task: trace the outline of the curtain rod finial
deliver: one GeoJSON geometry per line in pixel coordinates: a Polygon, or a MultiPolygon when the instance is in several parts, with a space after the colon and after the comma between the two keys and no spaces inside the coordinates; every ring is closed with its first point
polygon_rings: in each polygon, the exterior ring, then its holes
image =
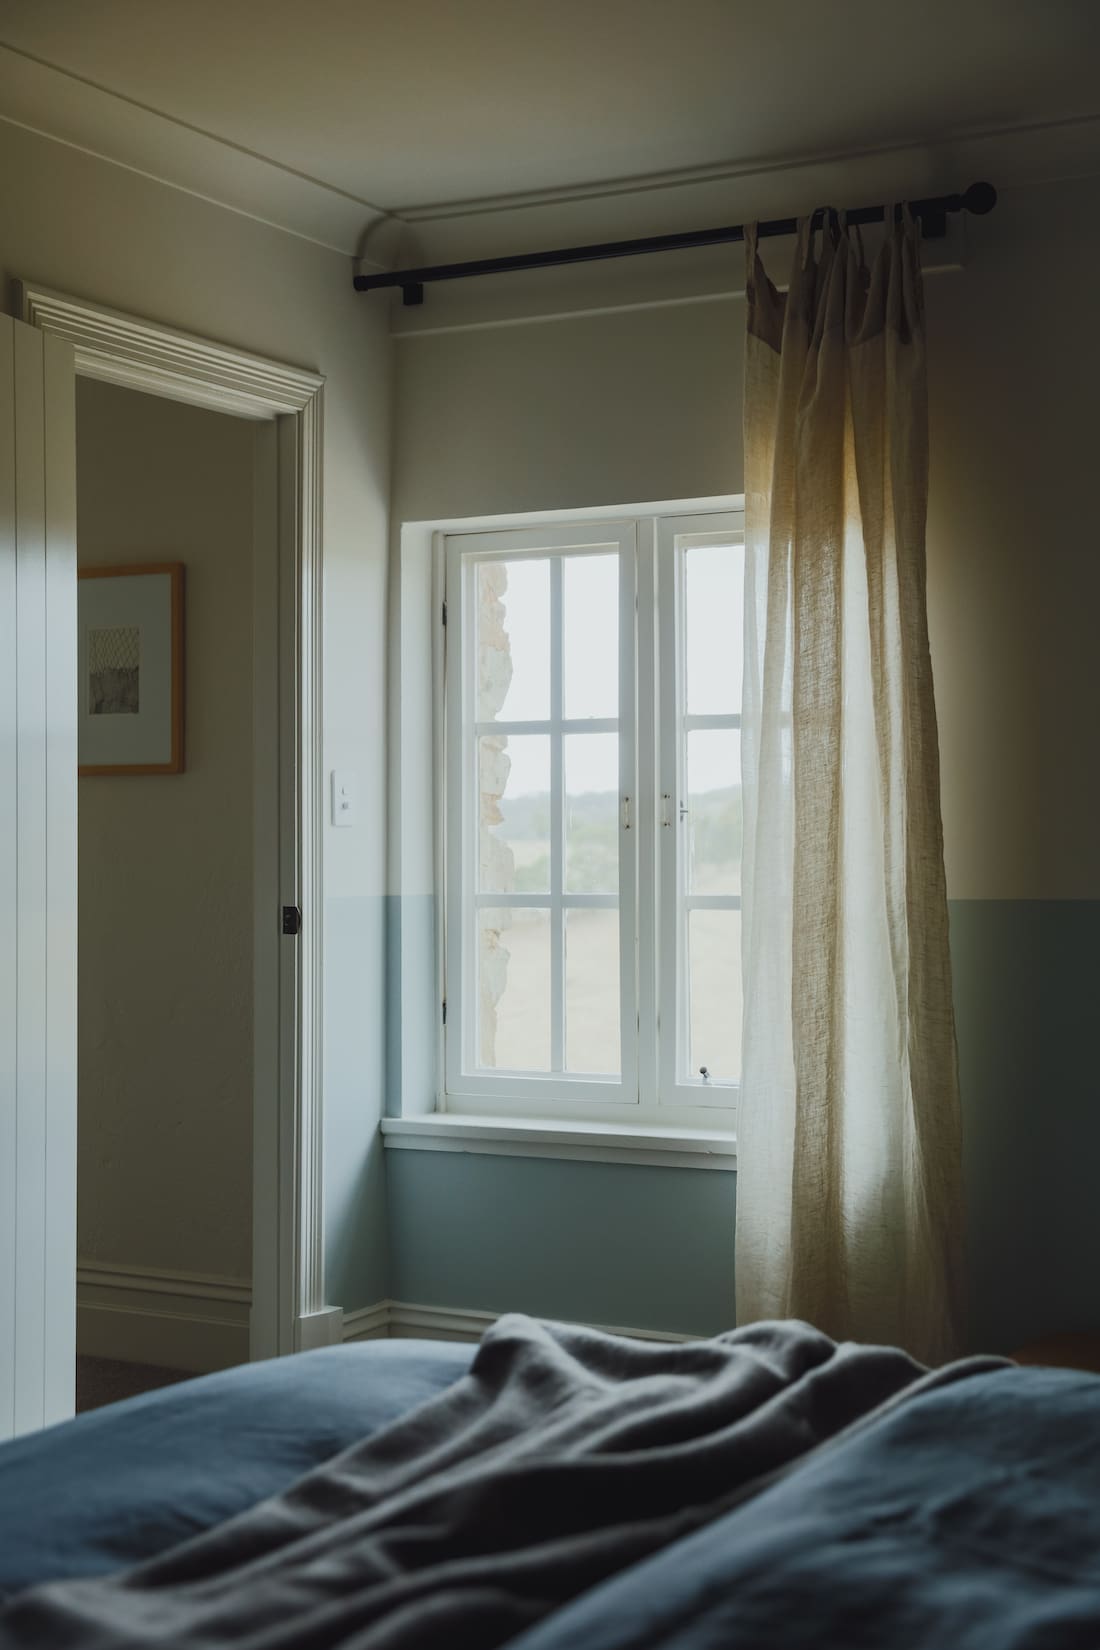
{"type": "Polygon", "coordinates": [[[993,185],[983,180],[971,184],[963,195],[963,206],[969,213],[976,215],[985,215],[993,209],[997,201],[997,192],[993,185]]]}

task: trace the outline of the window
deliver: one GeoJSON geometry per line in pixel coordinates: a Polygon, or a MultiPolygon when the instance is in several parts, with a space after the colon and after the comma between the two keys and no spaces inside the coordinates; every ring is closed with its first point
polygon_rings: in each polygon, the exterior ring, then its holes
{"type": "Polygon", "coordinates": [[[441,819],[445,872],[445,1109],[714,1124],[733,1106],[740,1069],[740,713],[743,606],[743,539],[740,513],[716,511],[446,535],[445,796],[441,819]]]}

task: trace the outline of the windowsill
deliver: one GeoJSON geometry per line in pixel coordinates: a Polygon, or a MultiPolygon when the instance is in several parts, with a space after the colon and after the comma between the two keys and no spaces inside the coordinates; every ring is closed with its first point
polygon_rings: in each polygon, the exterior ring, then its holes
{"type": "Polygon", "coordinates": [[[449,1113],[434,1113],[416,1116],[382,1119],[380,1126],[386,1148],[551,1158],[734,1171],[737,1165],[735,1137],[731,1131],[663,1126],[530,1118],[503,1118],[449,1113]]]}

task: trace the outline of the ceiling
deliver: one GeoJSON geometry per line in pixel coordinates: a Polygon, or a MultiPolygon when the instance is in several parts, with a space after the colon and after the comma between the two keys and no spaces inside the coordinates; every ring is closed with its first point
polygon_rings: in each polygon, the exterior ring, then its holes
{"type": "Polygon", "coordinates": [[[770,8],[756,0],[311,0],[0,0],[0,43],[126,101],[241,149],[389,213],[720,165],[773,165],[817,155],[940,142],[976,131],[1067,120],[1100,112],[1100,4],[1095,0],[790,0],[770,8]]]}

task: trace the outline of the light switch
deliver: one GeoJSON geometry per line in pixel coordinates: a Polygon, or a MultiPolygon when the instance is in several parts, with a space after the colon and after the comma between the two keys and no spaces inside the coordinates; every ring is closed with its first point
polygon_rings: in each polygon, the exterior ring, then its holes
{"type": "Polygon", "coordinates": [[[350,770],[331,770],[331,822],[334,827],[348,827],[355,823],[356,812],[353,775],[350,770]]]}

